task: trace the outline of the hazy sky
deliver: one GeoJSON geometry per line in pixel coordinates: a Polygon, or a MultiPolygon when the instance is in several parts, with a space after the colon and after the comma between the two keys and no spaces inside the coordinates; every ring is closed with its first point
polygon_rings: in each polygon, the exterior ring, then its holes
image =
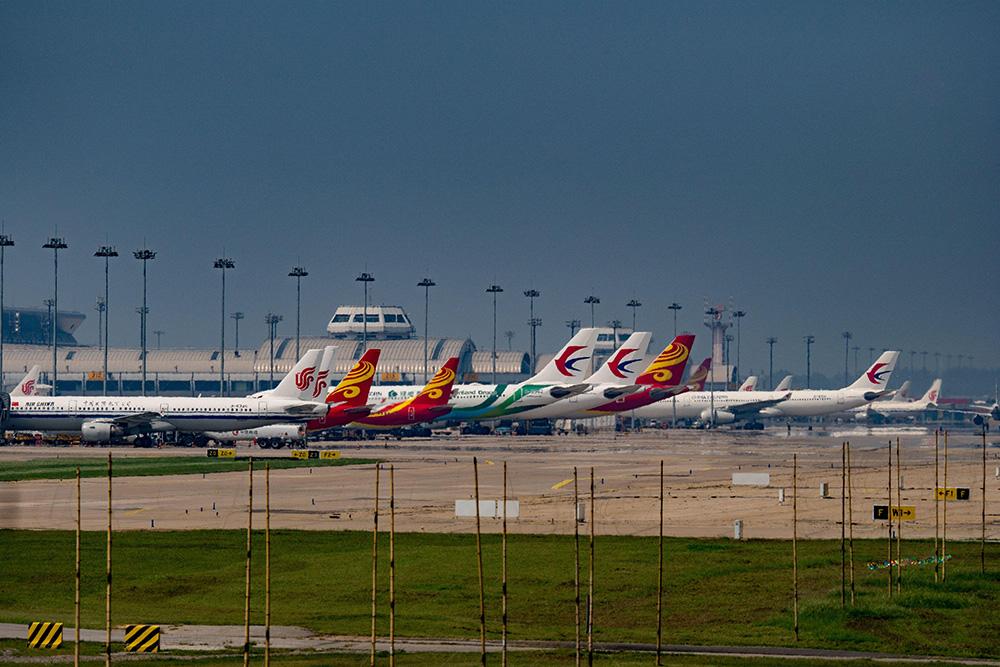
{"type": "Polygon", "coordinates": [[[528,346],[526,288],[539,288],[540,351],[561,344],[569,318],[590,319],[583,299],[592,292],[602,299],[597,318],[631,320],[626,300],[640,299],[639,323],[664,339],[671,329],[668,302],[682,303],[681,322],[700,334],[703,300],[735,302],[749,313],[743,324],[744,367],[766,365],[766,336],[777,336],[776,366],[804,367],[803,334],[815,334],[815,368],[833,373],[843,366],[841,330],[851,329],[857,345],[973,354],[977,365],[998,366],[997,227],[1000,200],[1000,2],[675,2],[631,3],[35,2],[0,3],[0,215],[18,244],[7,255],[7,303],[37,306],[52,290],[51,254],[39,246],[57,228],[71,246],[61,257],[60,304],[89,313],[80,341],[96,342],[95,300],[104,283],[95,248],[108,241],[127,253],[112,264],[112,344],[137,344],[140,265],[129,252],[146,242],[160,254],[150,267],[150,329],[165,329],[164,345],[211,346],[218,342],[219,276],[211,261],[223,251],[234,259],[227,310],[244,310],[243,341],[262,340],[269,309],[286,315],[281,333],[294,332],[294,282],[286,272],[299,262],[312,274],[303,283],[303,330],[321,333],[336,304],[362,301],[357,272],[373,272],[372,301],[401,304],[422,320],[421,277],[432,276],[432,333],[473,337],[482,348],[490,345],[490,282],[502,284],[498,330],[515,329],[515,346],[528,346]]]}

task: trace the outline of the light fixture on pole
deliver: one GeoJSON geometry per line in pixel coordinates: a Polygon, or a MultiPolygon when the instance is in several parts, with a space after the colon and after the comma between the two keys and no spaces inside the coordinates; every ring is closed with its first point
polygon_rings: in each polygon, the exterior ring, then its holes
{"type": "Polygon", "coordinates": [[[541,319],[535,319],[533,312],[533,305],[534,299],[540,296],[540,291],[533,289],[523,291],[524,296],[529,298],[529,324],[531,335],[530,341],[531,357],[531,363],[532,373],[537,365],[536,342],[536,328],[541,325],[541,319]]]}
{"type": "Polygon", "coordinates": [[[274,341],[276,334],[277,324],[283,320],[283,316],[268,312],[265,317],[265,321],[269,327],[270,351],[269,384],[272,389],[274,385],[274,341]]]}
{"type": "Polygon", "coordinates": [[[613,342],[612,351],[617,347],[618,343],[618,331],[622,326],[622,321],[615,319],[608,322],[608,324],[613,330],[613,342]]]}
{"type": "Polygon", "coordinates": [[[773,348],[775,344],[779,340],[775,337],[769,337],[765,340],[769,347],[769,387],[772,391],[774,389],[773,376],[773,348]]]}
{"type": "Polygon", "coordinates": [[[570,329],[571,333],[571,338],[575,335],[576,331],[581,327],[581,323],[579,319],[572,319],[565,322],[566,326],[570,329]]]}
{"type": "Polygon", "coordinates": [[[584,303],[590,305],[591,313],[591,326],[594,327],[595,325],[595,305],[600,303],[600,299],[593,295],[589,295],[584,301],[584,303]]]}
{"type": "Polygon", "coordinates": [[[677,334],[677,322],[678,312],[684,307],[674,301],[673,303],[666,307],[673,312],[674,338],[677,334]]]}
{"type": "Polygon", "coordinates": [[[737,329],[736,340],[737,344],[736,383],[740,382],[742,376],[741,357],[741,319],[746,316],[747,312],[740,310],[736,310],[733,314],[733,316],[736,320],[737,329]]]}
{"type": "Polygon", "coordinates": [[[507,330],[503,332],[503,336],[507,339],[508,352],[512,351],[512,340],[515,335],[515,331],[511,330],[507,330]]]}
{"type": "Polygon", "coordinates": [[[102,349],[103,357],[102,395],[107,396],[108,374],[108,334],[110,318],[109,287],[109,262],[110,258],[119,256],[119,254],[114,246],[100,246],[93,256],[104,258],[105,268],[104,274],[105,280],[104,300],[103,339],[102,349]]]}
{"type": "Polygon", "coordinates": [[[4,348],[3,350],[5,332],[4,305],[4,270],[5,252],[7,248],[15,245],[13,240],[8,234],[0,234],[0,391],[3,387],[4,369],[4,348]]]}
{"type": "Polygon", "coordinates": [[[214,259],[213,267],[221,270],[221,289],[220,332],[220,374],[219,395],[223,396],[227,395],[225,379],[225,333],[226,311],[225,305],[226,283],[225,278],[226,274],[226,270],[235,268],[235,263],[231,258],[225,257],[214,259]]]}
{"type": "Polygon", "coordinates": [[[300,306],[301,284],[301,278],[308,276],[308,272],[302,266],[294,266],[287,276],[296,278],[296,360],[301,359],[300,346],[300,306]]]}
{"type": "Polygon", "coordinates": [[[363,319],[363,343],[362,352],[367,351],[367,322],[368,318],[367,314],[368,298],[368,284],[375,280],[373,275],[367,272],[363,272],[354,279],[357,281],[363,283],[364,289],[364,304],[362,321],[363,319]]]}
{"type": "Polygon", "coordinates": [[[423,287],[425,291],[425,314],[424,323],[425,327],[424,338],[424,348],[423,352],[424,358],[424,383],[426,384],[428,380],[428,343],[429,321],[429,289],[437,284],[431,279],[425,276],[416,286],[423,287]]]}
{"type": "Polygon", "coordinates": [[[147,317],[149,310],[147,306],[147,265],[148,261],[155,259],[157,253],[146,248],[144,248],[133,252],[133,256],[138,260],[142,261],[143,271],[143,299],[140,311],[140,330],[141,353],[142,395],[146,396],[147,360],[146,327],[147,317]]]}
{"type": "Polygon", "coordinates": [[[637,313],[637,309],[643,305],[636,299],[632,298],[626,305],[633,310],[632,317],[632,328],[633,334],[636,329],[637,313]]]}
{"type": "Polygon", "coordinates": [[[63,238],[59,237],[51,237],[42,247],[46,249],[52,249],[54,260],[54,282],[53,303],[52,310],[53,314],[50,320],[52,351],[52,387],[51,392],[53,396],[58,394],[57,379],[57,348],[58,346],[57,335],[58,305],[58,251],[68,247],[63,238]]]}
{"type": "Polygon", "coordinates": [[[844,387],[848,386],[849,378],[849,372],[848,365],[850,341],[853,337],[852,331],[845,331],[841,334],[845,342],[845,350],[844,373],[844,387]]]}
{"type": "Polygon", "coordinates": [[[234,356],[240,356],[239,345],[239,324],[241,320],[245,318],[245,313],[238,311],[231,314],[230,316],[234,321],[235,336],[234,351],[234,356]]]}
{"type": "Polygon", "coordinates": [[[815,340],[815,336],[811,335],[806,335],[804,338],[807,350],[807,389],[811,387],[811,346],[815,340]]]}
{"type": "Polygon", "coordinates": [[[497,294],[504,291],[498,284],[493,284],[485,291],[492,295],[493,315],[492,342],[492,383],[496,385],[496,363],[497,359],[496,348],[496,332],[497,318],[496,314],[497,298],[497,294]]]}

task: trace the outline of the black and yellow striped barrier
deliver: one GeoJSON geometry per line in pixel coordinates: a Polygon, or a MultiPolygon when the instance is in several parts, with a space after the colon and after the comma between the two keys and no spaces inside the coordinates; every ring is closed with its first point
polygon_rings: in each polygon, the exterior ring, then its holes
{"type": "Polygon", "coordinates": [[[132,652],[144,653],[151,652],[158,652],[160,645],[160,626],[156,625],[135,624],[131,624],[126,626],[124,637],[125,651],[132,652]]]}
{"type": "Polygon", "coordinates": [[[59,622],[32,622],[28,628],[28,644],[29,648],[36,648],[57,649],[63,644],[63,623],[59,622]]]}
{"type": "Polygon", "coordinates": [[[291,456],[293,459],[304,460],[313,459],[330,460],[340,458],[340,451],[336,450],[317,450],[311,449],[309,450],[291,450],[291,456]]]}

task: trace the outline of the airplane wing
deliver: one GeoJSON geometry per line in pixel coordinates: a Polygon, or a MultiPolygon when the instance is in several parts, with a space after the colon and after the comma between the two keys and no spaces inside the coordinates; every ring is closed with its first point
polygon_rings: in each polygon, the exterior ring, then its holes
{"type": "Polygon", "coordinates": [[[327,404],[323,403],[309,402],[302,402],[289,405],[284,408],[284,411],[290,415],[306,417],[318,414],[324,413],[328,408],[327,404]]]}
{"type": "Polygon", "coordinates": [[[102,422],[111,423],[126,429],[149,424],[154,422],[163,420],[162,414],[155,412],[144,412],[140,413],[130,414],[107,419],[95,420],[102,422]]]}
{"type": "Polygon", "coordinates": [[[735,405],[730,405],[724,408],[725,411],[733,414],[738,418],[743,418],[760,413],[764,409],[778,405],[791,397],[791,392],[776,398],[752,401],[735,405]]]}

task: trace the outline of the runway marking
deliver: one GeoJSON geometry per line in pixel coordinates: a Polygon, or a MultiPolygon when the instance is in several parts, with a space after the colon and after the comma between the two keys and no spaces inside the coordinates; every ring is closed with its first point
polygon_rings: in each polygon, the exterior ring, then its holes
{"type": "Polygon", "coordinates": [[[559,482],[552,486],[550,490],[558,490],[564,487],[573,482],[573,478],[569,478],[559,482]]]}
{"type": "Polygon", "coordinates": [[[495,465],[495,463],[491,460],[484,460],[484,464],[487,465],[495,465]]]}

